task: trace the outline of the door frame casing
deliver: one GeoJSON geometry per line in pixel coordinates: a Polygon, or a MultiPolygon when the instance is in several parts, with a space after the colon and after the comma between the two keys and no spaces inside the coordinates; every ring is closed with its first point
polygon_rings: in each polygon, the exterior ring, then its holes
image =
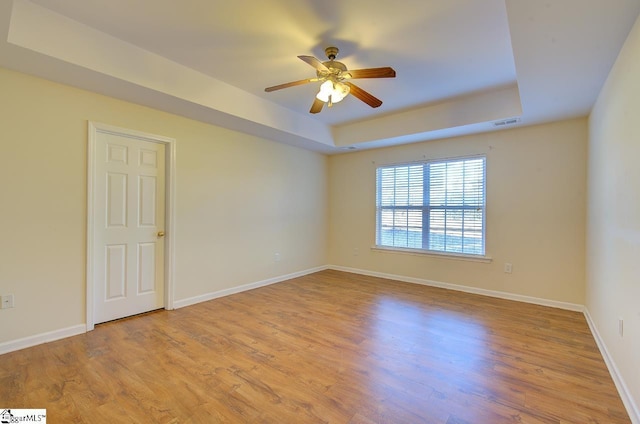
{"type": "Polygon", "coordinates": [[[94,308],[95,304],[94,275],[94,261],[96,253],[94,249],[94,227],[95,223],[94,216],[96,173],[96,146],[98,134],[102,133],[120,135],[129,138],[133,138],[165,145],[165,215],[164,278],[164,308],[168,310],[174,309],[174,285],[176,229],[175,220],[175,161],[176,139],[95,122],[88,121],[87,166],[87,218],[86,263],[86,331],[94,330],[95,325],[94,308]]]}

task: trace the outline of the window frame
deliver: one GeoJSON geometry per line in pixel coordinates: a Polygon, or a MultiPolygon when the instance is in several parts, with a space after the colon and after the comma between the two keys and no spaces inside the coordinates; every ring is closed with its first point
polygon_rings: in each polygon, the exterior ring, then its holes
{"type": "Polygon", "coordinates": [[[487,227],[486,223],[487,209],[487,156],[483,154],[442,158],[436,158],[412,162],[390,163],[376,166],[375,175],[375,243],[372,247],[373,250],[420,255],[424,255],[485,262],[491,261],[491,257],[487,253],[486,245],[487,227]],[[429,230],[432,210],[458,210],[462,211],[477,208],[477,206],[448,206],[443,205],[435,206],[429,205],[431,193],[430,189],[425,190],[425,187],[429,187],[429,173],[425,172],[431,164],[460,162],[482,158],[483,162],[482,177],[483,181],[482,194],[482,222],[481,241],[482,253],[466,253],[429,249],[424,247],[420,248],[385,245],[381,244],[382,210],[422,210],[422,246],[429,246],[429,230]],[[408,204],[404,206],[395,205],[384,207],[379,204],[380,200],[381,183],[378,178],[381,169],[386,168],[409,167],[418,165],[423,167],[423,174],[422,205],[418,206],[408,204]]]}

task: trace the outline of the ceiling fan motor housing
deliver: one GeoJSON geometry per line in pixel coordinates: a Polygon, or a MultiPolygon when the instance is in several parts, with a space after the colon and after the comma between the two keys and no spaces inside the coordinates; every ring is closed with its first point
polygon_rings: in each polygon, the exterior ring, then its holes
{"type": "MultiPolygon", "coordinates": [[[[332,60],[323,62],[323,66],[324,64],[329,70],[331,74],[339,74],[343,72],[347,71],[347,67],[342,63],[337,61],[332,60]]],[[[318,71],[317,73],[319,77],[324,76],[326,76],[326,71],[318,71]]]]}
{"type": "Polygon", "coordinates": [[[317,70],[317,77],[324,79],[328,78],[332,80],[340,77],[342,73],[347,71],[347,67],[342,63],[334,60],[338,56],[339,49],[336,47],[327,47],[324,52],[329,60],[321,63],[329,70],[317,70]]]}

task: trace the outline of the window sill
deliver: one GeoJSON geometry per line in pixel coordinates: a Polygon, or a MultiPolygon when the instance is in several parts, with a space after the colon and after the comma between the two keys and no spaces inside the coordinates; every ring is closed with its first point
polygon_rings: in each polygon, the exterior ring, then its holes
{"type": "Polygon", "coordinates": [[[371,250],[376,251],[383,252],[404,254],[420,256],[430,256],[444,259],[468,261],[475,262],[488,263],[492,262],[492,258],[490,256],[482,255],[474,255],[444,252],[431,251],[416,249],[395,247],[379,246],[376,245],[371,247],[371,250]]]}

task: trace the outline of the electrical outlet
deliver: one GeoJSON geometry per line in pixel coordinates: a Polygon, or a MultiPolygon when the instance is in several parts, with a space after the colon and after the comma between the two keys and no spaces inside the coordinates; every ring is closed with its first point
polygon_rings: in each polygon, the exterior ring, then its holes
{"type": "Polygon", "coordinates": [[[12,308],[14,307],[14,295],[12,294],[7,294],[9,295],[4,295],[0,297],[0,301],[1,303],[0,305],[1,309],[12,308]]]}
{"type": "Polygon", "coordinates": [[[359,254],[359,248],[355,247],[354,249],[353,247],[353,256],[358,256],[359,254]]]}
{"type": "Polygon", "coordinates": [[[512,264],[510,263],[505,263],[504,266],[504,272],[507,273],[512,273],[512,264]]]}
{"type": "Polygon", "coordinates": [[[274,260],[275,262],[279,262],[281,258],[280,253],[275,253],[274,256],[274,260]]]}

